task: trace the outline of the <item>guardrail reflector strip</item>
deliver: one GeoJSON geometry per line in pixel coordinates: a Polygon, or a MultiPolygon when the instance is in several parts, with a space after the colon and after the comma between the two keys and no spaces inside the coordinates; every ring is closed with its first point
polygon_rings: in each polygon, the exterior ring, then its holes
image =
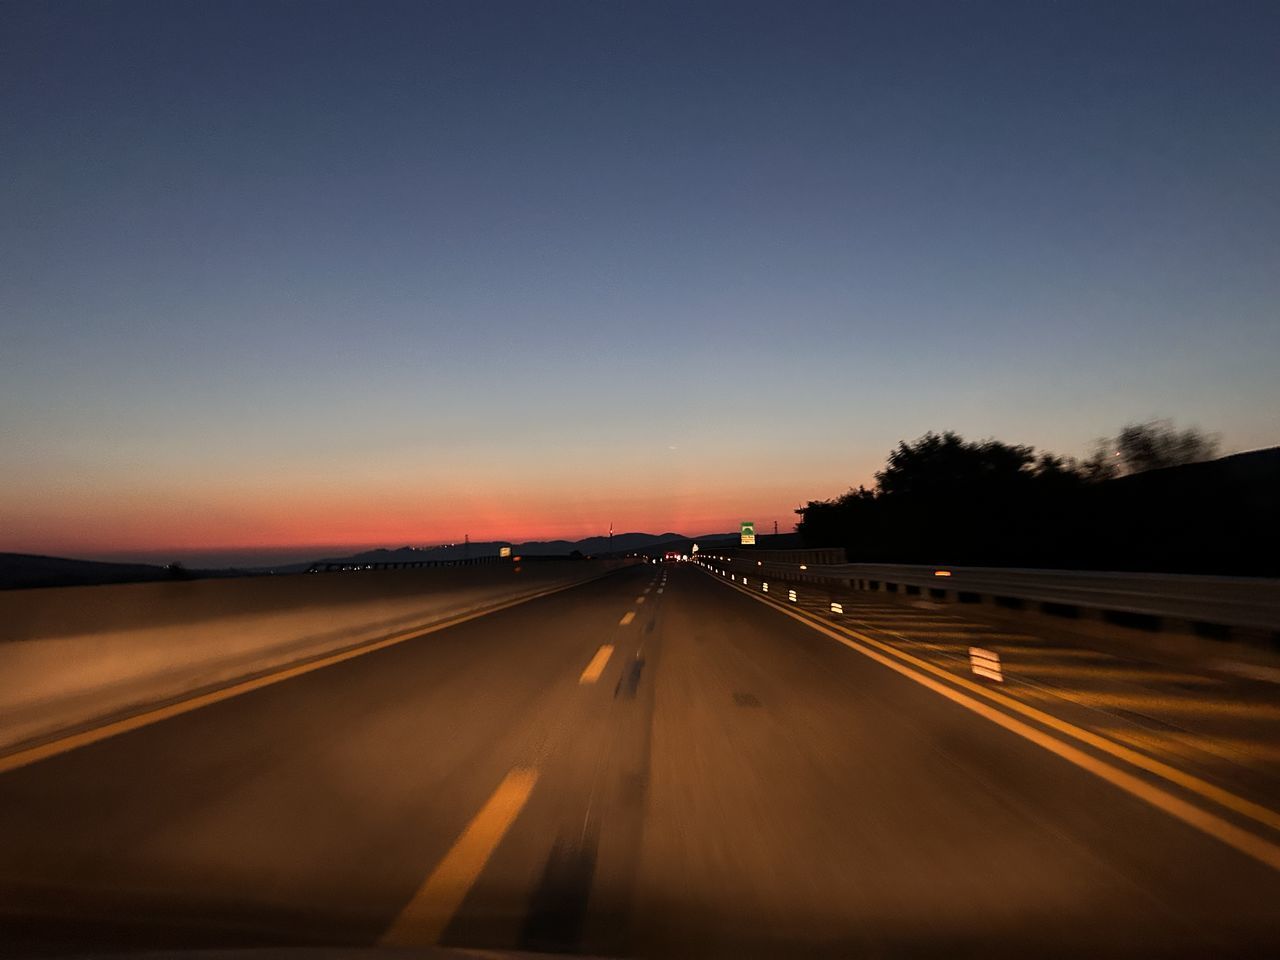
{"type": "Polygon", "coordinates": [[[969,652],[972,672],[976,675],[999,682],[1003,682],[1003,674],[999,654],[982,648],[970,647],[969,652]]]}

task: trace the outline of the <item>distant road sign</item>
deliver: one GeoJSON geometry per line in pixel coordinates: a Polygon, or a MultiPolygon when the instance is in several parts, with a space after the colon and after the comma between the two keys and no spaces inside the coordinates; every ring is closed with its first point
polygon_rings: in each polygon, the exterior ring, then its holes
{"type": "Polygon", "coordinates": [[[741,523],[740,536],[740,545],[755,545],[755,535],[754,522],[750,521],[744,521],[741,523]]]}
{"type": "Polygon", "coordinates": [[[500,558],[506,558],[511,556],[512,548],[509,546],[501,546],[499,554],[500,558]]]}

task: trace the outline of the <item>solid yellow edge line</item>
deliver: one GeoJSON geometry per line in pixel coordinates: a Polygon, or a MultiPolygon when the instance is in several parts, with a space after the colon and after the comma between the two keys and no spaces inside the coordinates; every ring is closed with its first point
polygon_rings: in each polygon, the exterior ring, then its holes
{"type": "Polygon", "coordinates": [[[1146,762],[1133,764],[1154,773],[1147,764],[1152,764],[1232,799],[1243,808],[1256,808],[1275,818],[1272,811],[1168,766],[996,693],[852,630],[847,631],[857,642],[821,624],[745,590],[738,590],[798,621],[1004,728],[1034,743],[1273,869],[1280,870],[1280,847],[1171,794],[968,696],[960,691],[921,674],[892,658],[897,657],[992,699],[1030,716],[1043,717],[1052,728],[1097,746],[1122,759],[1122,753],[1146,762]]]}
{"type": "Polygon", "coordinates": [[[948,672],[944,669],[851,629],[837,626],[860,640],[891,652],[902,659],[930,672],[955,681],[968,690],[1109,754],[1273,829],[1280,830],[1280,813],[1242,797],[1161,761],[1070,723],[1020,701],[948,672]]]}
{"type": "Polygon", "coordinates": [[[836,629],[915,666],[959,685],[968,690],[1120,759],[1273,829],[1280,830],[1280,813],[1242,797],[1170,765],[1070,723],[1011,697],[975,683],[884,642],[840,624],[832,624],[836,629]]]}
{"type": "Polygon", "coordinates": [[[538,777],[537,771],[529,768],[518,768],[511,770],[380,939],[380,946],[429,946],[438,941],[497,846],[525,805],[538,777]]]}
{"type": "Polygon", "coordinates": [[[301,675],[481,617],[580,585],[572,583],[525,595],[473,612],[456,616],[439,622],[405,630],[389,636],[246,680],[234,682],[224,687],[126,717],[0,756],[0,774],[176,716],[301,675]]]}

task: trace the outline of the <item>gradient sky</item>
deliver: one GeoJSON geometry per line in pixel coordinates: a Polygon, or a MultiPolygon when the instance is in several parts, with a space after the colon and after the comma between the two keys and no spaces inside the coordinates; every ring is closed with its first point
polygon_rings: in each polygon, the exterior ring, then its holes
{"type": "Polygon", "coordinates": [[[588,535],[614,530],[727,531],[743,518],[789,526],[796,504],[866,482],[896,441],[941,428],[1078,454],[1126,422],[1161,415],[1221,433],[1227,451],[1280,443],[1280,3],[356,3],[161,3],[2,3],[0,18],[0,551],[196,559],[233,548],[385,544],[588,535]]]}

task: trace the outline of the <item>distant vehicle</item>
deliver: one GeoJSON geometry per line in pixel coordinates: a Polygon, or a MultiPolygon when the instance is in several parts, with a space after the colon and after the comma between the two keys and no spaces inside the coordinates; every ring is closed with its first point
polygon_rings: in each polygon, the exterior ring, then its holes
{"type": "Polygon", "coordinates": [[[679,552],[673,551],[668,551],[664,553],[663,562],[678,562],[682,560],[682,556],[679,552]]]}

